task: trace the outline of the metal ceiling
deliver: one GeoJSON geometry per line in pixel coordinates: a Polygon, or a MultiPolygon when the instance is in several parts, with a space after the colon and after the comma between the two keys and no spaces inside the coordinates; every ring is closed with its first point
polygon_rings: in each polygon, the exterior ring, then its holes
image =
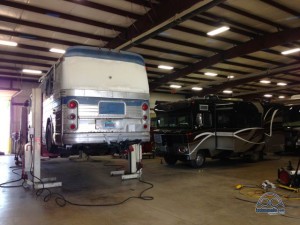
{"type": "Polygon", "coordinates": [[[18,47],[11,47],[0,45],[0,82],[13,80],[37,82],[41,75],[27,75],[21,72],[23,68],[42,70],[44,74],[61,55],[49,52],[49,48],[56,48],[65,49],[70,46],[77,45],[87,45],[135,52],[141,54],[145,59],[151,92],[173,93],[191,96],[209,94],[213,93],[223,96],[250,98],[261,98],[265,93],[273,94],[273,98],[283,95],[287,97],[300,93],[300,52],[282,56],[281,51],[300,46],[300,0],[250,0],[244,1],[236,0],[101,0],[3,0],[0,3],[0,40],[14,41],[18,43],[18,47]],[[230,26],[230,30],[213,37],[207,36],[207,32],[222,25],[230,26]],[[158,69],[161,64],[175,67],[169,71],[158,69]],[[170,89],[169,84],[182,85],[180,89],[170,89]],[[263,84],[258,81],[264,78],[270,80],[271,84],[263,84]],[[202,91],[195,92],[190,89],[195,86],[202,87],[202,91]],[[216,77],[205,76],[205,72],[218,73],[216,77]],[[223,89],[231,89],[233,93],[229,95],[223,93],[223,89]],[[288,83],[284,87],[275,85],[279,82],[288,83]],[[227,77],[234,76],[233,80],[227,77]]]}

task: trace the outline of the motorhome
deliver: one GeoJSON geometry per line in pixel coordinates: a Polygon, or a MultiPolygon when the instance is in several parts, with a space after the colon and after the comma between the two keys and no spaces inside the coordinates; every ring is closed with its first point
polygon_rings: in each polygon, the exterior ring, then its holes
{"type": "Polygon", "coordinates": [[[266,150],[270,152],[297,152],[300,148],[300,95],[296,95],[288,99],[281,100],[270,103],[265,105],[266,111],[264,116],[266,136],[266,150]]]}
{"type": "Polygon", "coordinates": [[[263,155],[264,145],[264,131],[262,119],[263,113],[263,107],[259,103],[243,101],[234,99],[228,100],[222,100],[215,96],[209,96],[205,98],[193,98],[174,102],[157,104],[154,108],[157,120],[157,128],[154,132],[154,137],[156,149],[159,153],[163,155],[167,164],[173,165],[179,160],[185,162],[189,162],[193,167],[198,168],[203,166],[207,157],[214,158],[228,158],[234,156],[248,157],[251,161],[257,161],[261,159],[263,155]]]}
{"type": "Polygon", "coordinates": [[[43,124],[42,129],[43,133],[42,140],[49,152],[53,152],[57,151],[58,147],[66,148],[74,150],[79,149],[88,149],[92,146],[97,145],[102,145],[109,146],[127,141],[137,140],[141,142],[145,142],[149,141],[150,122],[149,111],[149,88],[145,66],[143,58],[139,55],[133,53],[83,46],[76,46],[68,49],[66,52],[59,60],[41,80],[41,87],[43,95],[43,124]]]}

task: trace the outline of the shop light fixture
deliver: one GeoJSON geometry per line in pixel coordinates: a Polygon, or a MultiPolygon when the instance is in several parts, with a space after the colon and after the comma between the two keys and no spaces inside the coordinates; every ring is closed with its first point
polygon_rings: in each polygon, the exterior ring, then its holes
{"type": "Polygon", "coordinates": [[[192,87],[192,90],[196,91],[200,91],[204,89],[200,87],[192,87]]]}
{"type": "Polygon", "coordinates": [[[55,53],[57,53],[64,54],[65,52],[66,51],[62,49],[52,48],[48,51],[55,53]]]}
{"type": "Polygon", "coordinates": [[[14,47],[18,45],[18,43],[10,41],[0,40],[0,44],[3,45],[10,46],[14,47]]]}
{"type": "Polygon", "coordinates": [[[34,74],[42,74],[42,71],[38,70],[27,69],[23,69],[22,71],[23,73],[34,74]]]}
{"type": "Polygon", "coordinates": [[[233,79],[235,77],[232,75],[227,76],[228,79],[233,79]]]}
{"type": "Polygon", "coordinates": [[[178,89],[182,87],[181,85],[176,85],[172,84],[171,86],[170,84],[170,88],[178,89]]]}
{"type": "Polygon", "coordinates": [[[282,95],[278,97],[280,99],[284,99],[286,97],[282,95]]]}
{"type": "Polygon", "coordinates": [[[222,33],[230,29],[231,28],[227,26],[223,26],[221,27],[220,27],[211,31],[206,34],[209,36],[214,36],[218,34],[222,33]]]}
{"type": "Polygon", "coordinates": [[[165,65],[159,65],[158,67],[159,69],[170,70],[174,69],[174,67],[165,65]]]}
{"type": "Polygon", "coordinates": [[[230,94],[234,91],[230,90],[223,90],[223,93],[228,94],[230,94]]]}
{"type": "Polygon", "coordinates": [[[283,82],[278,82],[277,85],[280,86],[286,86],[288,84],[283,82]]]}
{"type": "Polygon", "coordinates": [[[265,94],[264,97],[271,98],[273,96],[270,94],[265,94]]]}
{"type": "Polygon", "coordinates": [[[286,55],[298,52],[300,51],[300,48],[293,48],[295,49],[291,49],[281,52],[281,54],[286,55]]]}
{"type": "Polygon", "coordinates": [[[218,74],[217,73],[209,72],[205,72],[204,75],[211,76],[217,76],[218,74]]]}
{"type": "Polygon", "coordinates": [[[270,84],[272,82],[268,80],[260,80],[260,83],[266,84],[270,84]]]}

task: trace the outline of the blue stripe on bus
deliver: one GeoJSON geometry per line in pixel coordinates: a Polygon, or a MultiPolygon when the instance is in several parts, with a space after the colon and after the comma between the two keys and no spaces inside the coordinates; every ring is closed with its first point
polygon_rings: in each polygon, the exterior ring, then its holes
{"type": "Polygon", "coordinates": [[[129,62],[138,64],[143,66],[145,65],[143,57],[137,54],[128,52],[111,50],[106,49],[102,48],[91,47],[83,46],[74,46],[67,49],[65,54],[64,57],[70,57],[74,56],[89,57],[104,59],[119,61],[129,62]]]}
{"type": "Polygon", "coordinates": [[[122,99],[110,98],[92,97],[87,97],[69,96],[65,96],[67,97],[62,97],[62,104],[67,104],[70,100],[74,100],[78,101],[79,104],[83,104],[98,105],[99,101],[104,101],[121,102],[126,102],[124,103],[128,106],[141,106],[144,102],[148,103],[148,100],[134,99],[122,99]]]}

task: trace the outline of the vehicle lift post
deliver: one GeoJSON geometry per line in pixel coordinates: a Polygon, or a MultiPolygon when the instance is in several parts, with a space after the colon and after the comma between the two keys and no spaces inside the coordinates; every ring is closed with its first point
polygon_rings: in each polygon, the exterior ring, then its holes
{"type": "Polygon", "coordinates": [[[125,170],[113,171],[111,171],[111,176],[118,175],[122,175],[122,180],[132,179],[136,179],[141,177],[142,173],[142,163],[141,165],[142,157],[142,147],[140,143],[136,144],[134,144],[129,146],[128,153],[129,172],[128,174],[125,174],[125,170]]]}
{"type": "Polygon", "coordinates": [[[25,159],[24,167],[24,172],[32,173],[33,177],[32,178],[33,180],[26,179],[26,183],[36,189],[48,188],[62,186],[62,182],[56,182],[56,177],[48,178],[41,178],[41,148],[42,118],[42,93],[40,88],[33,88],[32,91],[32,101],[31,105],[32,109],[32,127],[29,132],[31,141],[29,144],[25,145],[24,151],[25,159]]]}

